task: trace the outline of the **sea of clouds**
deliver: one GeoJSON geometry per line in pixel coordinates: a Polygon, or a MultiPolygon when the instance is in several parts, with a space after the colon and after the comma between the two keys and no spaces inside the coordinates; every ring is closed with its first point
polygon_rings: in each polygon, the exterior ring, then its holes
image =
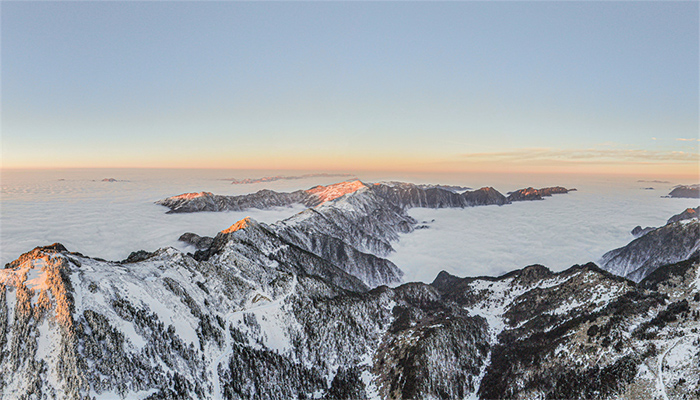
{"type": "Polygon", "coordinates": [[[407,281],[431,282],[442,269],[459,276],[499,275],[511,270],[534,264],[542,264],[555,271],[591,261],[596,262],[608,251],[625,245],[635,238],[629,233],[636,225],[657,227],[664,225],[669,217],[689,207],[698,207],[698,199],[676,199],[659,197],[667,192],[656,190],[645,190],[632,184],[613,189],[591,186],[582,188],[577,191],[553,196],[541,201],[518,202],[502,206],[490,206],[459,209],[413,209],[408,213],[429,227],[402,236],[395,246],[396,252],[389,258],[403,270],[407,281]]]}
{"type": "MultiPolygon", "coordinates": [[[[401,180],[419,183],[459,184],[476,188],[487,185],[493,186],[503,193],[523,187],[559,185],[579,187],[577,192],[550,197],[540,201],[461,209],[412,209],[409,214],[428,227],[402,236],[394,246],[396,250],[389,258],[406,273],[405,280],[431,282],[441,269],[460,276],[496,275],[534,263],[542,264],[554,270],[561,270],[574,264],[597,260],[607,251],[624,245],[634,238],[629,232],[635,226],[661,226],[672,215],[699,204],[697,199],[663,199],[674,183],[648,183],[629,178],[611,180],[574,177],[459,175],[402,175],[386,174],[359,175],[364,181],[401,180]]],[[[142,249],[151,251],[170,245],[184,251],[194,251],[192,247],[176,240],[183,232],[212,236],[248,215],[264,223],[272,223],[303,210],[302,206],[240,212],[165,214],[167,208],[153,204],[157,200],[182,193],[205,191],[226,195],[250,193],[265,188],[280,191],[288,191],[337,182],[346,178],[330,176],[313,176],[244,185],[231,185],[231,179],[257,178],[276,175],[274,171],[168,170],[66,170],[62,171],[3,171],[0,216],[0,261],[3,265],[37,246],[60,242],[70,250],[110,260],[123,260],[133,251],[142,249]],[[116,182],[103,182],[104,178],[115,178],[116,182]]]]}

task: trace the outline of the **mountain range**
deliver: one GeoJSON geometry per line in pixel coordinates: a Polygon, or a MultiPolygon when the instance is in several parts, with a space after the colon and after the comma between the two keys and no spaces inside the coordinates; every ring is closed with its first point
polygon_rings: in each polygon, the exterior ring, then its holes
{"type": "Polygon", "coordinates": [[[402,283],[402,271],[385,258],[400,235],[416,228],[416,221],[406,213],[410,207],[460,207],[507,204],[512,201],[538,199],[561,190],[525,189],[505,197],[492,188],[466,191],[401,183],[367,184],[357,181],[289,193],[263,191],[244,196],[219,196],[208,193],[179,195],[159,202],[174,212],[212,211],[304,204],[311,208],[270,226],[246,217],[211,238],[190,235],[185,238],[201,244],[195,253],[185,254],[173,248],[135,252],[123,261],[107,261],[72,252],[59,244],[37,247],[0,270],[0,398],[24,398],[273,399],[308,398],[341,399],[436,399],[479,398],[483,399],[700,398],[700,266],[696,256],[682,252],[697,244],[698,218],[680,219],[643,235],[615,254],[603,267],[636,266],[633,261],[654,259],[664,265],[646,269],[632,281],[590,263],[555,272],[536,264],[496,277],[457,277],[442,271],[432,283],[402,283]],[[668,261],[664,256],[671,251],[686,259],[668,261]],[[634,242],[649,237],[643,246],[634,242]]]}

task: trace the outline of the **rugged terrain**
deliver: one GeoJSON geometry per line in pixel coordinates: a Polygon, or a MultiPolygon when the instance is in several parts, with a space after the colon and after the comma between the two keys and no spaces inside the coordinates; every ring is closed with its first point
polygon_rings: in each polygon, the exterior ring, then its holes
{"type": "Polygon", "coordinates": [[[600,263],[603,268],[613,273],[638,282],[642,280],[660,266],[692,258],[698,259],[700,255],[700,222],[698,218],[698,208],[689,208],[684,211],[669,218],[667,224],[658,228],[649,227],[642,229],[638,226],[632,232],[637,238],[624,247],[612,250],[602,256],[600,263]]]}
{"type": "MultiPolygon", "coordinates": [[[[0,398],[75,399],[147,398],[152,399],[278,399],[301,398],[350,399],[433,399],[694,398],[700,397],[700,265],[694,258],[657,268],[638,283],[612,274],[592,264],[577,265],[557,274],[537,264],[497,277],[459,278],[442,271],[432,284],[408,283],[397,286],[400,270],[379,255],[391,249],[391,242],[416,224],[405,212],[407,207],[425,204],[450,204],[455,198],[439,192],[434,196],[397,183],[375,191],[366,185],[271,226],[247,218],[222,231],[193,254],[184,254],[172,248],[133,252],[125,261],[111,262],[68,251],[60,244],[35,248],[0,270],[0,398]]],[[[487,190],[478,191],[481,202],[499,198],[487,190]]],[[[662,239],[649,245],[667,246],[662,239]]],[[[690,225],[687,220],[670,223],[690,225]]]]}
{"type": "Polygon", "coordinates": [[[692,260],[659,268],[639,284],[610,274],[589,263],[555,274],[541,266],[531,266],[497,278],[458,278],[442,272],[431,285],[412,282],[392,289],[385,286],[348,290],[299,268],[245,253],[234,240],[207,261],[200,261],[169,248],[143,255],[138,262],[106,262],[71,253],[58,244],[28,252],[2,272],[0,298],[2,350],[0,387],[4,398],[109,398],[129,396],[139,398],[265,398],[278,399],[304,397],[347,398],[591,398],[692,398],[700,395],[698,312],[700,308],[700,265],[692,260]]]}
{"type": "Polygon", "coordinates": [[[239,211],[251,208],[261,209],[299,204],[309,207],[314,207],[349,193],[360,191],[381,197],[396,206],[404,208],[421,207],[433,208],[460,207],[494,204],[503,205],[513,201],[540,200],[545,197],[577,190],[560,187],[551,187],[539,189],[529,188],[510,193],[507,198],[490,186],[471,191],[464,187],[441,185],[421,185],[399,182],[387,182],[368,184],[355,180],[324,186],[319,186],[306,190],[299,190],[287,193],[263,190],[251,194],[235,196],[216,195],[210,192],[186,193],[157,201],[156,203],[169,208],[168,213],[182,213],[206,211],[239,211]]]}

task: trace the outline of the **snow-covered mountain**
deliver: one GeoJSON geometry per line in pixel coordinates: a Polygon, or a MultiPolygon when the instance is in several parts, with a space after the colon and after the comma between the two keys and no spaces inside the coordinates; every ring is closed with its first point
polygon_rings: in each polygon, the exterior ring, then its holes
{"type": "MultiPolygon", "coordinates": [[[[700,259],[700,225],[697,210],[689,208],[681,213],[672,216],[664,226],[657,228],[646,228],[638,231],[637,238],[624,247],[612,250],[603,255],[600,262],[602,268],[616,274],[638,282],[642,280],[660,266],[673,263],[691,258],[700,259]]],[[[633,234],[637,231],[636,227],[633,234]]]]}
{"type": "MultiPolygon", "coordinates": [[[[507,198],[494,189],[487,187],[472,191],[460,192],[457,188],[438,185],[420,185],[398,182],[367,184],[356,180],[287,193],[279,193],[267,190],[241,196],[219,196],[204,192],[178,195],[156,202],[169,208],[171,213],[207,211],[237,210],[249,208],[264,208],[300,203],[310,207],[303,212],[264,228],[277,236],[276,240],[297,246],[332,263],[344,271],[362,280],[368,287],[399,284],[403,273],[390,261],[384,258],[394,251],[391,243],[399,239],[399,234],[411,232],[418,222],[408,215],[407,210],[414,207],[444,208],[508,204],[507,198]]],[[[216,242],[188,232],[180,238],[202,249],[193,255],[199,259],[206,259],[212,253],[217,251],[216,242]]],[[[540,193],[566,193],[568,189],[558,188],[554,191],[540,188],[540,193]]]]}
{"type": "MultiPolygon", "coordinates": [[[[238,196],[216,196],[209,193],[201,194],[187,194],[173,197],[157,202],[171,208],[171,212],[215,211],[231,207],[255,207],[262,208],[281,205],[280,199],[314,206],[285,220],[263,227],[270,239],[300,251],[307,251],[329,262],[341,270],[359,279],[370,288],[382,285],[394,285],[400,283],[404,273],[385,257],[394,251],[391,243],[397,241],[401,233],[412,232],[417,222],[406,213],[410,207],[461,207],[497,204],[506,204],[505,197],[492,188],[486,188],[460,193],[434,186],[392,182],[368,185],[356,180],[327,186],[318,186],[305,191],[282,193],[260,191],[252,195],[238,196]]],[[[210,247],[198,251],[193,256],[198,259],[208,259],[211,254],[219,252],[222,241],[215,238],[211,241],[189,233],[180,238],[201,248],[201,243],[211,243],[210,247]]]]}
{"type": "MultiPolygon", "coordinates": [[[[442,272],[432,284],[410,283],[394,288],[350,291],[293,265],[259,256],[232,240],[223,251],[202,262],[170,248],[146,255],[136,262],[106,262],[71,253],[58,244],[29,251],[0,273],[1,398],[199,398],[411,398],[651,398],[664,395],[671,398],[700,394],[697,322],[700,284],[699,265],[690,261],[661,268],[638,285],[588,264],[554,274],[542,266],[531,266],[497,278],[458,278],[442,272]]],[[[234,235],[251,227],[247,226],[226,235],[234,235]]],[[[273,255],[277,248],[264,248],[273,255]]]]}
{"type": "MultiPolygon", "coordinates": [[[[36,248],[6,266],[0,275],[0,398],[81,399],[147,398],[152,399],[279,399],[302,398],[348,399],[575,398],[681,398],[700,396],[700,264],[694,259],[660,267],[639,283],[613,275],[592,264],[574,266],[557,274],[538,264],[497,277],[458,278],[442,271],[432,284],[408,283],[391,288],[380,282],[397,284],[401,271],[382,257],[401,232],[409,232],[416,223],[404,211],[415,204],[444,204],[453,197],[426,194],[387,183],[378,190],[365,184],[337,197],[329,191],[323,203],[271,226],[246,218],[217,234],[205,249],[186,255],[172,248],[134,252],[124,261],[112,262],[72,253],[59,244],[36,248]]],[[[488,190],[476,191],[481,202],[499,198],[488,190]]]]}
{"type": "Polygon", "coordinates": [[[160,200],[155,203],[169,208],[168,213],[183,213],[205,211],[219,211],[232,210],[237,211],[253,208],[263,209],[294,204],[301,204],[308,207],[314,207],[326,202],[363,189],[365,193],[378,196],[401,208],[424,207],[431,208],[464,207],[493,204],[502,205],[513,201],[534,200],[554,194],[565,193],[577,189],[568,189],[561,187],[552,187],[539,189],[527,188],[511,193],[507,198],[491,187],[470,191],[465,188],[440,185],[421,185],[399,182],[387,182],[368,184],[355,180],[286,193],[282,193],[269,190],[261,190],[255,193],[237,196],[229,196],[215,195],[209,192],[187,193],[160,200]]]}
{"type": "Polygon", "coordinates": [[[509,193],[507,198],[508,202],[516,201],[520,201],[541,200],[545,197],[553,196],[551,195],[556,194],[564,194],[570,191],[574,191],[577,189],[567,189],[563,187],[558,186],[556,187],[549,187],[537,189],[531,187],[519,190],[509,193]]]}

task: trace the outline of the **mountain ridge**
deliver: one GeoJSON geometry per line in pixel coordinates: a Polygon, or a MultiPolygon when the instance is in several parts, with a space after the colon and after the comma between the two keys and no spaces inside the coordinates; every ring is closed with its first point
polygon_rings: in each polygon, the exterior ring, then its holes
{"type": "MultiPolygon", "coordinates": [[[[0,272],[0,398],[36,398],[249,399],[325,398],[330,399],[480,398],[485,399],[638,398],[700,396],[700,334],[700,264],[696,258],[659,266],[639,283],[610,273],[590,262],[555,273],[538,263],[495,277],[455,277],[442,270],[431,284],[412,282],[400,284],[400,270],[378,255],[391,250],[391,243],[417,224],[405,211],[410,206],[463,204],[464,196],[398,185],[374,188],[364,185],[270,226],[246,217],[218,233],[206,248],[189,255],[172,248],[133,252],[126,260],[112,262],[73,253],[58,243],[28,251],[0,272]]],[[[505,197],[488,189],[476,191],[485,202],[502,201],[505,197]]],[[[654,252],[664,251],[670,236],[650,234],[659,240],[650,243],[654,252]]],[[[695,224],[687,220],[670,223],[672,227],[695,224]]]]}
{"type": "MultiPolygon", "coordinates": [[[[10,323],[0,329],[10,340],[1,346],[11,350],[0,363],[6,373],[2,392],[11,397],[32,390],[68,398],[142,393],[141,398],[255,398],[254,393],[270,398],[286,398],[321,393],[330,398],[457,398],[475,396],[482,398],[524,398],[536,393],[545,398],[582,397],[616,398],[625,393],[662,393],[656,386],[657,378],[646,373],[664,361],[664,393],[676,399],[683,393],[700,393],[698,385],[688,377],[700,376],[699,370],[666,361],[663,352],[692,345],[694,322],[686,316],[697,312],[700,305],[692,296],[700,287],[700,265],[693,261],[661,267],[655,275],[641,284],[612,275],[592,264],[577,265],[557,273],[537,264],[497,277],[456,278],[442,272],[433,284],[407,283],[392,289],[385,286],[362,292],[345,290],[321,277],[251,258],[237,248],[226,248],[226,256],[200,261],[172,249],[163,249],[136,263],[120,264],[87,258],[56,244],[28,251],[1,273],[0,310],[10,323]],[[53,274],[44,289],[33,286],[41,274],[53,274]],[[56,351],[46,353],[41,340],[56,338],[56,351]],[[590,352],[600,358],[599,365],[587,360],[590,352]],[[688,340],[673,335],[678,330],[686,332],[688,340]],[[582,380],[571,377],[588,375],[599,378],[582,380]],[[17,341],[21,332],[28,332],[24,342],[17,341]],[[104,365],[90,371],[82,365],[104,365]],[[74,361],[66,364],[63,359],[71,354],[74,361]]],[[[700,354],[691,353],[690,360],[700,360],[700,354]]],[[[251,227],[226,234],[239,235],[251,227]]]]}

